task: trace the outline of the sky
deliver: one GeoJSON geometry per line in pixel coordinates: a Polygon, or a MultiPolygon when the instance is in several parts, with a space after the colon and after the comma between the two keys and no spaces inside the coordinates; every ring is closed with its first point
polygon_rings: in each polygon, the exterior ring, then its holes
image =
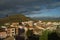
{"type": "Polygon", "coordinates": [[[0,0],[0,17],[3,17],[8,14],[8,15],[17,14],[21,14],[25,15],[29,17],[60,17],[60,0],[0,0]]]}

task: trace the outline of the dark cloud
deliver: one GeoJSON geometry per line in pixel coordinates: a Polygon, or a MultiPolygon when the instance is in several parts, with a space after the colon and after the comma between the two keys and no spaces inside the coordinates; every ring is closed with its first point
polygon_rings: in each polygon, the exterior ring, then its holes
{"type": "MultiPolygon", "coordinates": [[[[54,1],[56,3],[56,0],[0,0],[0,10],[5,10],[5,9],[13,9],[16,8],[17,5],[23,6],[26,7],[27,6],[27,7],[29,6],[31,7],[35,5],[45,5],[45,4],[48,4],[48,7],[52,6],[51,7],[54,5],[51,5],[53,3],[54,4],[54,1]],[[50,4],[50,5],[49,5],[50,4]]],[[[57,6],[58,4],[56,4],[57,6]]],[[[54,7],[55,7],[55,6],[54,7]]],[[[38,10],[38,9],[37,9],[38,10]]]]}
{"type": "Polygon", "coordinates": [[[52,3],[47,6],[48,9],[52,9],[58,7],[60,7],[60,2],[54,2],[56,3],[52,3]]]}
{"type": "Polygon", "coordinates": [[[19,13],[21,13],[26,15],[31,14],[35,14],[31,12],[34,11],[39,11],[44,9],[44,8],[48,9],[57,8],[55,7],[60,7],[60,0],[0,0],[0,16],[3,12],[4,16],[6,14],[19,13]]]}

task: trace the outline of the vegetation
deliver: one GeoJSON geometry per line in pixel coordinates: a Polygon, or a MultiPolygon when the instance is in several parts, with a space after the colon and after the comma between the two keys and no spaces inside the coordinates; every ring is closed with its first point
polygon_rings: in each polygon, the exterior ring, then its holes
{"type": "Polygon", "coordinates": [[[49,31],[48,30],[44,30],[46,31],[43,31],[43,33],[40,37],[40,40],[48,40],[48,35],[49,31]]]}
{"type": "Polygon", "coordinates": [[[8,16],[5,18],[0,18],[0,25],[2,25],[7,22],[19,22],[31,20],[31,19],[21,14],[17,14],[15,15],[8,16]]]}

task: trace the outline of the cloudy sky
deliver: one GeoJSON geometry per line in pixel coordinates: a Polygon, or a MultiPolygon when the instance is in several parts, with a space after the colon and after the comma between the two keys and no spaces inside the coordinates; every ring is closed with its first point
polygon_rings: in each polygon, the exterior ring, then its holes
{"type": "Polygon", "coordinates": [[[60,17],[60,0],[0,0],[0,17],[2,17],[8,14],[10,15],[13,14],[23,14],[29,17],[49,17],[47,16],[52,17],[60,17]]]}

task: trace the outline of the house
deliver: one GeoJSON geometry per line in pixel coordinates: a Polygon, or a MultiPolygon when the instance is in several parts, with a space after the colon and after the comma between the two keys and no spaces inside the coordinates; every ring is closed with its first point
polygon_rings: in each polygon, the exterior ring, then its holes
{"type": "Polygon", "coordinates": [[[47,25],[51,25],[53,23],[51,22],[47,22],[46,26],[47,25]]]}
{"type": "Polygon", "coordinates": [[[5,31],[7,31],[7,27],[5,26],[1,26],[1,28],[5,29],[5,31]]]}
{"type": "Polygon", "coordinates": [[[33,21],[28,21],[28,25],[30,26],[33,26],[33,21]]]}
{"type": "Polygon", "coordinates": [[[6,38],[7,37],[7,33],[5,29],[4,28],[0,28],[0,38],[6,38]]]}
{"type": "Polygon", "coordinates": [[[52,25],[52,26],[47,27],[46,29],[47,29],[52,32],[56,30],[57,26],[52,25]]]}
{"type": "Polygon", "coordinates": [[[53,25],[59,25],[59,23],[55,22],[53,22],[53,25]]]}
{"type": "Polygon", "coordinates": [[[22,26],[23,24],[24,26],[29,23],[27,22],[27,20],[26,22],[22,22],[22,26]]]}
{"type": "Polygon", "coordinates": [[[16,31],[15,27],[8,27],[7,30],[7,36],[15,36],[16,35],[16,31]]]}
{"type": "Polygon", "coordinates": [[[40,20],[37,22],[41,23],[43,21],[40,20]]]}
{"type": "Polygon", "coordinates": [[[18,27],[19,29],[18,25],[19,27],[19,22],[14,22],[12,23],[11,23],[10,27],[15,28],[16,35],[18,35],[18,27]]]}
{"type": "Polygon", "coordinates": [[[5,23],[6,24],[3,24],[7,26],[11,24],[9,23],[5,23]]]}
{"type": "Polygon", "coordinates": [[[60,22],[58,22],[59,24],[60,26],[60,22]]]}
{"type": "Polygon", "coordinates": [[[10,26],[13,27],[18,27],[19,23],[20,22],[12,22],[10,26]]]}

